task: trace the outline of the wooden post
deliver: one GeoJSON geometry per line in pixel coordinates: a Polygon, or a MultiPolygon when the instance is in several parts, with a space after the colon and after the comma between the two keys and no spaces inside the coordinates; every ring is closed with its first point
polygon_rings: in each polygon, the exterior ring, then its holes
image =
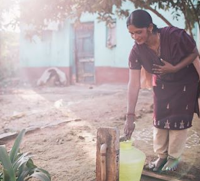
{"type": "Polygon", "coordinates": [[[97,132],[96,160],[96,181],[119,181],[119,132],[117,128],[99,128],[97,132]]]}

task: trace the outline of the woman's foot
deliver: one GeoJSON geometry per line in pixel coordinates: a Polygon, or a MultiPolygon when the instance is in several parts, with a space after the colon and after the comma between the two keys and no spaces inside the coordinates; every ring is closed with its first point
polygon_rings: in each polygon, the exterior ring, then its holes
{"type": "Polygon", "coordinates": [[[167,158],[157,158],[157,160],[151,162],[144,167],[153,171],[153,172],[157,172],[162,170],[162,168],[165,164],[167,162],[167,158]]]}
{"type": "Polygon", "coordinates": [[[162,171],[175,171],[177,169],[180,159],[170,158],[172,157],[168,158],[168,159],[165,165],[163,166],[162,171]]]}

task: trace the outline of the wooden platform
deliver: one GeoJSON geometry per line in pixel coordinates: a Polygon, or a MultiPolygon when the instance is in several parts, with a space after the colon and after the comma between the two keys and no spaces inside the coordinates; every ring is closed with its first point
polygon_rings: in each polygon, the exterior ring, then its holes
{"type": "Polygon", "coordinates": [[[170,176],[163,175],[149,171],[145,170],[143,170],[142,175],[153,178],[157,179],[161,181],[181,181],[181,180],[173,178],[174,177],[170,176]]]}

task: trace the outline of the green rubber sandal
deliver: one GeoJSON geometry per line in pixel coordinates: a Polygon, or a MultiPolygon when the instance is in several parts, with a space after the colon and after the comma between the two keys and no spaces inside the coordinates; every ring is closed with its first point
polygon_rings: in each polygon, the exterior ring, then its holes
{"type": "Polygon", "coordinates": [[[171,158],[172,157],[168,158],[168,159],[165,165],[163,166],[162,171],[168,172],[169,171],[175,171],[177,168],[180,161],[180,157],[179,159],[171,158]]]}

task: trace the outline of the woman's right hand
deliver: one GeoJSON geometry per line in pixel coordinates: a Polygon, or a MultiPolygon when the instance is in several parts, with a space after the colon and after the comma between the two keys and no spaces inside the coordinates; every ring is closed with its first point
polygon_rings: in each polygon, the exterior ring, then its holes
{"type": "Polygon", "coordinates": [[[176,67],[176,66],[173,65],[166,61],[162,59],[161,58],[161,62],[164,64],[162,65],[153,64],[153,68],[152,69],[153,73],[159,75],[163,75],[171,73],[176,73],[178,71],[176,67]]]}
{"type": "Polygon", "coordinates": [[[136,116],[133,114],[129,115],[128,116],[127,114],[125,123],[124,128],[124,133],[126,137],[126,140],[130,140],[130,139],[135,128],[135,124],[136,116]]]}

